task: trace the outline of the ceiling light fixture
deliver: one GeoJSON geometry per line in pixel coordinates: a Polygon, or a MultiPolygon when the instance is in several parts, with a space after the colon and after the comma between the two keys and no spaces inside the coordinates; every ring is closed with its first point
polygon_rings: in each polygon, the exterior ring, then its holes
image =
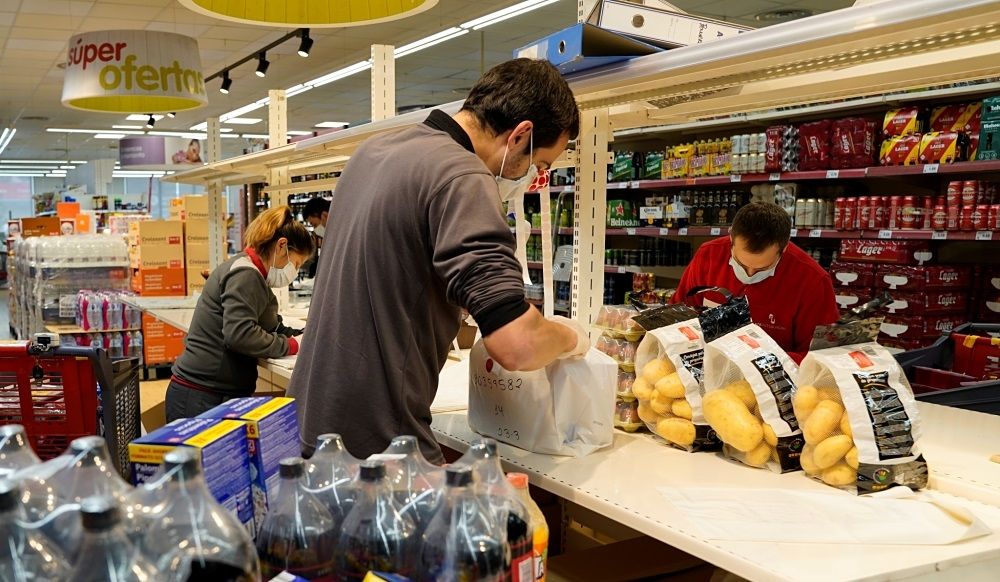
{"type": "Polygon", "coordinates": [[[304,58],[308,57],[314,41],[310,37],[308,28],[301,29],[301,41],[297,52],[299,56],[304,58]]]}
{"type": "Polygon", "coordinates": [[[348,122],[336,121],[325,121],[315,125],[314,127],[327,128],[340,128],[348,126],[349,124],[348,122]]]}
{"type": "Polygon", "coordinates": [[[176,117],[176,112],[169,112],[167,115],[168,118],[172,118],[171,119],[176,117]]]}
{"type": "Polygon", "coordinates": [[[156,121],[152,115],[149,115],[148,119],[146,123],[146,128],[153,128],[155,124],[155,120],[156,121]]]}
{"type": "Polygon", "coordinates": [[[219,91],[223,94],[229,94],[232,83],[232,79],[230,78],[228,70],[223,73],[221,85],[219,91]]]}
{"type": "Polygon", "coordinates": [[[117,133],[99,133],[94,135],[94,138],[99,139],[121,139],[125,137],[125,134],[117,133]]]}
{"type": "Polygon", "coordinates": [[[473,30],[479,30],[486,27],[523,14],[553,3],[558,0],[528,0],[514,5],[491,13],[479,18],[460,24],[461,28],[473,30]]]}
{"type": "Polygon", "coordinates": [[[2,154],[5,149],[10,142],[13,138],[16,132],[16,128],[4,128],[0,136],[0,154],[2,154]]]}
{"type": "Polygon", "coordinates": [[[458,27],[453,27],[394,49],[394,57],[398,59],[402,57],[466,34],[471,30],[458,27]]]}
{"type": "MultiPolygon", "coordinates": [[[[108,133],[108,130],[104,129],[65,128],[46,128],[46,132],[59,133],[74,133],[95,134],[108,133]]],[[[124,135],[142,135],[145,131],[135,130],[118,130],[113,133],[124,135]]]]}
{"type": "Polygon", "coordinates": [[[138,125],[111,125],[112,129],[142,129],[143,127],[144,126],[138,125]]]}
{"type": "Polygon", "coordinates": [[[157,114],[131,114],[126,117],[126,120],[133,121],[146,121],[151,116],[156,120],[160,120],[165,116],[157,114]]]}
{"type": "Polygon", "coordinates": [[[224,123],[230,124],[243,125],[251,125],[259,123],[263,120],[259,118],[253,118],[233,117],[225,120],[224,123]]]}
{"type": "Polygon", "coordinates": [[[258,77],[265,78],[270,62],[266,58],[266,52],[260,52],[258,56],[258,64],[255,73],[258,77]]]}

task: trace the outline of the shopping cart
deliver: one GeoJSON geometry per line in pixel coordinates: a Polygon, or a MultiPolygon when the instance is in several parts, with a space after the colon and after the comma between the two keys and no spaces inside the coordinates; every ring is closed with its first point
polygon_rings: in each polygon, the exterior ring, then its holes
{"type": "Polygon", "coordinates": [[[140,436],[139,363],[137,358],[111,360],[104,349],[89,347],[60,347],[54,334],[38,334],[33,341],[22,341],[0,344],[0,424],[18,423],[24,426],[34,450],[43,460],[57,456],[64,451],[72,440],[81,436],[100,435],[105,437],[116,468],[124,478],[129,479],[128,443],[140,436]]]}

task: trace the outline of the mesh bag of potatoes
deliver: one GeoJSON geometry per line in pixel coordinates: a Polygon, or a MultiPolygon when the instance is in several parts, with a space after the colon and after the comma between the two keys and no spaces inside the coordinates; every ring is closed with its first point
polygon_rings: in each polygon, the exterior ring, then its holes
{"type": "Polygon", "coordinates": [[[706,343],[705,360],[705,395],[702,402],[705,419],[723,443],[723,454],[752,467],[765,468],[781,473],[799,470],[799,454],[804,444],[792,406],[792,396],[799,370],[792,359],[757,324],[748,324],[706,343]]]}
{"type": "Polygon", "coordinates": [[[794,411],[806,442],[800,457],[801,466],[807,475],[830,485],[862,494],[880,491],[899,484],[916,489],[926,487],[928,475],[926,463],[919,452],[920,420],[911,388],[900,366],[886,349],[874,342],[810,350],[801,364],[798,384],[792,399],[794,411]]]}
{"type": "Polygon", "coordinates": [[[650,430],[673,446],[688,451],[719,450],[720,443],[705,421],[702,411],[702,369],[704,345],[699,321],[695,312],[682,306],[671,306],[676,317],[686,317],[687,319],[649,331],[639,346],[636,356],[636,377],[632,387],[633,393],[638,400],[638,415],[650,430]]]}

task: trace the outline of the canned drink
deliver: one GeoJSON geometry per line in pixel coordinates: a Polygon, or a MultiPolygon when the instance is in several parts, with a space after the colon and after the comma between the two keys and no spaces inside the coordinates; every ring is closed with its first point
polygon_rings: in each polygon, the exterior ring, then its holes
{"type": "Polygon", "coordinates": [[[931,229],[933,210],[933,199],[929,196],[925,196],[922,201],[922,212],[920,224],[920,228],[927,230],[931,229]]]}
{"type": "Polygon", "coordinates": [[[947,221],[948,217],[946,205],[934,205],[931,223],[931,228],[934,230],[945,230],[947,227],[947,221]]]}
{"type": "Polygon", "coordinates": [[[964,184],[962,181],[952,181],[948,183],[946,194],[946,206],[961,206],[962,200],[962,195],[964,184]]]}
{"type": "Polygon", "coordinates": [[[844,208],[846,204],[846,199],[842,197],[835,199],[833,219],[833,227],[837,230],[844,230],[844,208]]]}
{"type": "Polygon", "coordinates": [[[989,206],[988,225],[988,229],[995,231],[1000,230],[1000,204],[993,204],[989,206]]]}
{"type": "Polygon", "coordinates": [[[858,202],[856,198],[846,198],[844,203],[843,212],[843,230],[855,230],[856,226],[858,202]]]}
{"type": "Polygon", "coordinates": [[[917,228],[917,213],[916,200],[915,196],[904,196],[903,199],[901,214],[901,229],[913,229],[917,228]]]}
{"type": "Polygon", "coordinates": [[[859,196],[857,199],[857,210],[856,227],[861,230],[868,229],[871,214],[870,197],[866,196],[859,196]]]}
{"type": "Polygon", "coordinates": [[[975,180],[971,180],[963,182],[962,195],[962,206],[973,206],[977,204],[979,192],[979,182],[975,180]]]}
{"type": "Polygon", "coordinates": [[[882,207],[882,196],[871,196],[869,199],[869,205],[870,209],[869,214],[869,218],[867,226],[868,229],[881,229],[881,221],[884,220],[885,214],[884,210],[882,207]]]}
{"type": "Polygon", "coordinates": [[[988,230],[989,205],[977,205],[974,210],[972,220],[973,226],[973,230],[988,230]]]}
{"type": "Polygon", "coordinates": [[[955,231],[960,229],[960,223],[961,207],[957,206],[947,206],[947,220],[946,229],[950,231],[955,231]]]}
{"type": "Polygon", "coordinates": [[[975,212],[975,206],[963,206],[961,212],[959,224],[960,231],[970,231],[974,229],[973,223],[974,221],[973,216],[975,212]]]}
{"type": "Polygon", "coordinates": [[[903,196],[890,196],[889,201],[888,228],[893,230],[902,228],[901,214],[903,203],[903,196]]]}

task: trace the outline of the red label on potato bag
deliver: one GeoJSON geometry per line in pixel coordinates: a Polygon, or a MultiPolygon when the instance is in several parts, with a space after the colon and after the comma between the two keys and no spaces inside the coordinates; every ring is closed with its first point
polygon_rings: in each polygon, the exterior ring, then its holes
{"type": "Polygon", "coordinates": [[[874,364],[866,354],[860,351],[854,351],[849,354],[852,359],[857,363],[860,368],[865,368],[873,366],[874,364]]]}
{"type": "Polygon", "coordinates": [[[741,335],[737,337],[751,348],[756,349],[760,348],[760,344],[753,338],[747,335],[741,335]]]}
{"type": "Polygon", "coordinates": [[[677,329],[691,341],[697,341],[698,337],[697,333],[691,328],[686,326],[683,326],[677,329]]]}

